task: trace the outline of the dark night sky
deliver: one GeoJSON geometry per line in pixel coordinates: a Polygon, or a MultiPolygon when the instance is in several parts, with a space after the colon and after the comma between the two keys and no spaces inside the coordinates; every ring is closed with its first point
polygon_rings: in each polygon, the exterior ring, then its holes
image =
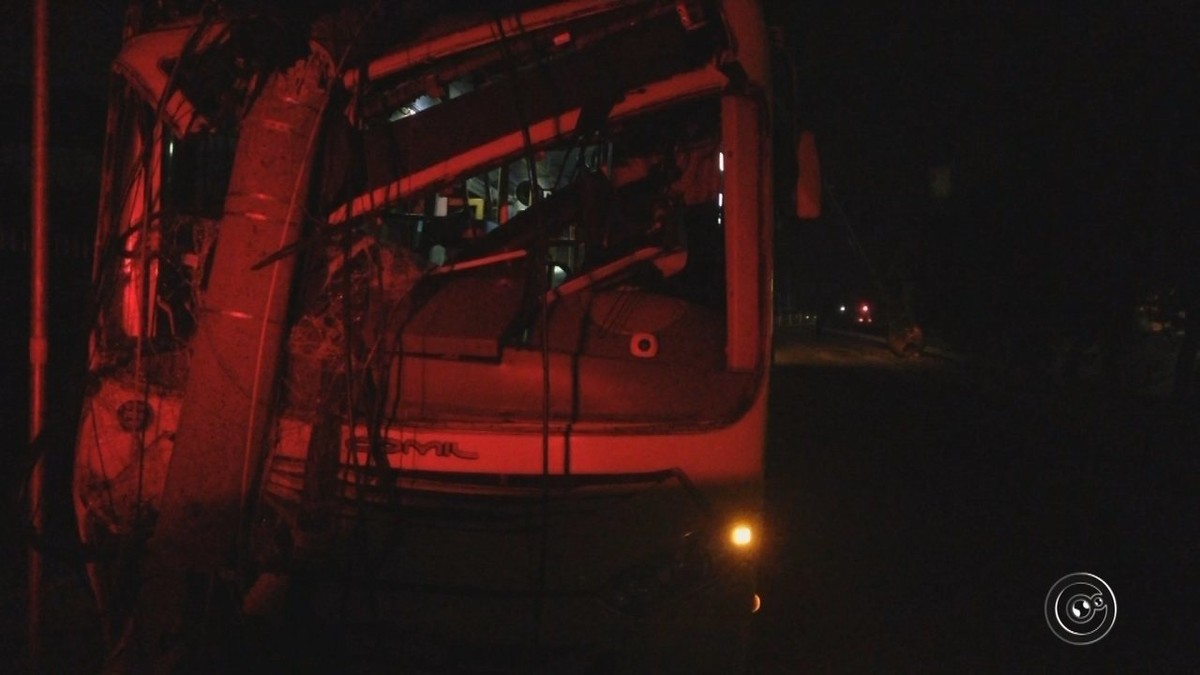
{"type": "Polygon", "coordinates": [[[1199,14],[1185,3],[1147,3],[1124,9],[1113,3],[1083,11],[1071,11],[1055,3],[1003,3],[1001,7],[964,9],[960,3],[942,2],[907,3],[889,10],[859,8],[871,3],[784,3],[801,63],[810,83],[815,122],[840,142],[857,135],[870,145],[853,150],[853,160],[869,165],[882,159],[888,171],[892,154],[925,163],[947,157],[969,168],[979,164],[1026,169],[1031,177],[1090,186],[1096,172],[1108,172],[1119,159],[1150,170],[1188,130],[1184,95],[1194,95],[1193,46],[1199,14]]]}
{"type": "Polygon", "coordinates": [[[824,176],[879,268],[896,264],[896,251],[910,259],[900,264],[923,290],[927,318],[944,321],[983,304],[992,317],[964,317],[965,323],[1059,321],[1059,327],[1104,311],[1105,302],[1130,302],[1135,294],[1169,287],[1196,266],[1197,240],[1195,229],[1197,162],[1195,49],[1200,10],[1195,2],[1096,3],[1086,8],[1047,2],[1000,3],[987,6],[931,1],[891,4],[859,2],[770,3],[776,17],[787,26],[807,88],[808,118],[821,146],[824,176]],[[936,204],[929,197],[929,169],[940,164],[952,168],[951,198],[936,204]]]}

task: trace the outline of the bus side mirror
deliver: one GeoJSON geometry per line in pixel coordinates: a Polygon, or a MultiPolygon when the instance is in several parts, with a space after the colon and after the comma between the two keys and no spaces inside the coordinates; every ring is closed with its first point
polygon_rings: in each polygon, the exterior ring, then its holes
{"type": "Polygon", "coordinates": [[[796,157],[798,169],[795,194],[796,217],[802,219],[814,219],[819,217],[821,212],[821,187],[820,164],[814,136],[811,131],[802,131],[797,142],[796,157]]]}

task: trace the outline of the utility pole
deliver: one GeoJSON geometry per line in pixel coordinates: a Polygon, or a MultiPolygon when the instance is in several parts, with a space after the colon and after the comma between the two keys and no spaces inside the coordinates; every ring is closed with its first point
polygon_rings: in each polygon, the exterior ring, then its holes
{"type": "MultiPolygon", "coordinates": [[[[48,343],[46,327],[48,217],[48,154],[47,147],[49,111],[47,34],[48,30],[48,0],[35,0],[33,16],[33,76],[31,157],[32,165],[31,210],[31,316],[29,352],[30,366],[30,442],[34,445],[42,431],[45,415],[46,394],[45,389],[48,343]]],[[[42,582],[42,556],[35,546],[30,546],[28,561],[28,639],[29,665],[31,672],[39,672],[41,664],[42,582]]],[[[41,457],[37,455],[28,487],[29,505],[35,536],[40,534],[43,524],[42,496],[43,466],[41,457]]]]}

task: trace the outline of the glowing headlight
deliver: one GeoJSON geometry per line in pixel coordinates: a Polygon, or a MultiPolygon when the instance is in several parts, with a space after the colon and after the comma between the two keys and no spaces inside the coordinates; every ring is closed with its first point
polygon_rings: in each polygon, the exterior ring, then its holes
{"type": "Polygon", "coordinates": [[[738,523],[729,529],[729,540],[736,548],[747,548],[754,542],[754,532],[750,525],[743,523],[738,523]]]}

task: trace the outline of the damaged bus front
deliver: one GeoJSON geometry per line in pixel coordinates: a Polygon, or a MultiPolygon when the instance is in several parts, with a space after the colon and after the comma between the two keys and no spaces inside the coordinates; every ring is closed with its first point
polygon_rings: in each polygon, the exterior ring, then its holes
{"type": "Polygon", "coordinates": [[[198,575],[228,586],[241,614],[326,625],[375,656],[432,670],[505,666],[513,669],[732,672],[743,662],[747,622],[755,607],[754,562],[759,538],[771,317],[772,149],[768,46],[762,16],[752,3],[574,0],[451,13],[418,2],[390,12],[374,6],[285,21],[268,13],[136,16],[116,67],[97,260],[98,310],[74,490],[82,537],[100,550],[138,552],[136,567],[105,558],[90,567],[114,645],[156,634],[155,644],[190,643],[178,630],[195,599],[183,590],[198,575]]]}

